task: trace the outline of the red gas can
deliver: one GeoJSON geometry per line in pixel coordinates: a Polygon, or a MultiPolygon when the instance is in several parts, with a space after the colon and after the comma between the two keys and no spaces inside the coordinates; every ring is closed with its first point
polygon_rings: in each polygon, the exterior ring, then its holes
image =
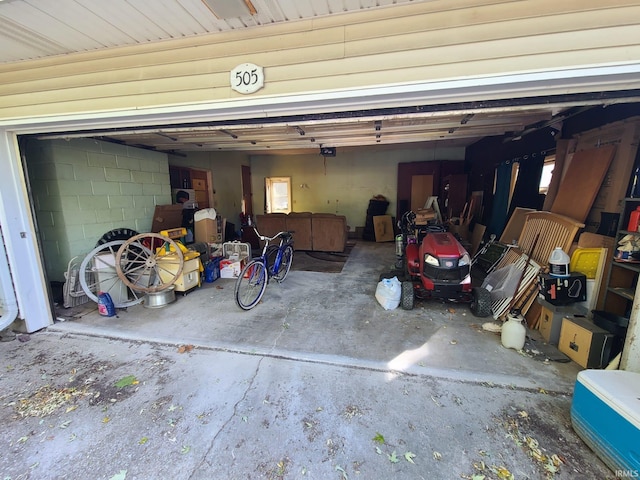
{"type": "Polygon", "coordinates": [[[627,230],[631,232],[637,232],[640,221],[640,206],[638,206],[635,210],[631,212],[627,230]]]}

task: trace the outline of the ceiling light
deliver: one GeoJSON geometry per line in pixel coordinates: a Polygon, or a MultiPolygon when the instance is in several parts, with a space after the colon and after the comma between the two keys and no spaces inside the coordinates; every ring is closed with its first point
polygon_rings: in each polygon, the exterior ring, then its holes
{"type": "Polygon", "coordinates": [[[255,15],[257,12],[250,0],[202,0],[205,5],[211,10],[218,19],[230,19],[250,15],[255,15]]]}

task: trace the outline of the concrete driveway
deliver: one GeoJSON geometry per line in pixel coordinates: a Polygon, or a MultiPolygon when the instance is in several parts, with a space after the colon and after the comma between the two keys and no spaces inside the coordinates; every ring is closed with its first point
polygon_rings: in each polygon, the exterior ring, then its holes
{"type": "Polygon", "coordinates": [[[499,336],[481,329],[486,320],[473,317],[465,305],[419,304],[413,311],[383,310],[373,297],[379,274],[394,262],[392,244],[358,243],[340,274],[293,272],[283,285],[270,284],[260,305],[250,312],[239,311],[232,300],[233,280],[219,279],[159,310],[135,306],[110,318],[86,311],[32,335],[19,334],[15,341],[0,344],[0,432],[6,444],[0,465],[5,478],[186,479],[455,479],[534,479],[615,478],[613,474],[577,436],[570,426],[571,394],[579,366],[563,362],[532,333],[524,353],[501,347],[499,336]],[[549,355],[534,355],[542,349],[549,355]]]}

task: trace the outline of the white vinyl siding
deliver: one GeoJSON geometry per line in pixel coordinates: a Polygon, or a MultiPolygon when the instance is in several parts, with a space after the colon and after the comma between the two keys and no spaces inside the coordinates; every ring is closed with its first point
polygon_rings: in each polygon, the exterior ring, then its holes
{"type": "Polygon", "coordinates": [[[0,65],[0,120],[35,116],[106,111],[234,100],[253,100],[270,96],[477,77],[637,62],[640,57],[640,6],[634,1],[611,0],[552,1],[548,0],[514,1],[436,0],[381,9],[176,40],[0,65]],[[229,71],[242,62],[252,62],[265,68],[265,88],[247,97],[232,91],[229,85],[229,71]]]}

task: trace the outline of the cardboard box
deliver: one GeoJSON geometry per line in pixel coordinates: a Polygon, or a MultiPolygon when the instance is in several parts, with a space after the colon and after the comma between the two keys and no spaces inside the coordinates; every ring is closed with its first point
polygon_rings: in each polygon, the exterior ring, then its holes
{"type": "Polygon", "coordinates": [[[560,351],[566,355],[583,368],[603,368],[609,363],[610,359],[611,347],[614,335],[599,327],[584,318],[573,318],[563,317],[558,347],[560,351]]]}
{"type": "Polygon", "coordinates": [[[223,220],[220,216],[210,215],[206,213],[200,213],[206,210],[214,210],[212,209],[204,209],[195,213],[194,220],[194,234],[196,242],[213,243],[222,243],[224,239],[224,231],[223,233],[224,224],[223,220]]]}
{"type": "Polygon", "coordinates": [[[434,220],[438,217],[434,209],[419,209],[414,213],[416,214],[415,223],[417,225],[426,225],[430,220],[434,220]]]}
{"type": "Polygon", "coordinates": [[[587,283],[586,275],[570,271],[570,275],[566,277],[559,277],[548,274],[539,274],[539,282],[540,296],[546,301],[553,305],[565,305],[573,303],[586,301],[587,283]]]}
{"type": "Polygon", "coordinates": [[[540,315],[538,328],[542,336],[548,344],[557,346],[559,342],[561,326],[563,317],[573,318],[578,317],[586,318],[587,310],[578,305],[573,304],[561,306],[552,305],[544,300],[538,299],[540,306],[540,315]]]}
{"type": "Polygon", "coordinates": [[[221,259],[220,262],[220,278],[238,278],[241,272],[244,265],[244,260],[221,259]]]}
{"type": "Polygon", "coordinates": [[[380,216],[373,216],[373,220],[375,236],[376,242],[387,242],[394,241],[395,237],[392,222],[392,217],[389,215],[382,215],[380,216]]]}
{"type": "Polygon", "coordinates": [[[182,226],[183,214],[183,205],[179,204],[173,204],[171,205],[156,205],[155,208],[151,231],[156,233],[168,229],[179,228],[182,226]]]}

